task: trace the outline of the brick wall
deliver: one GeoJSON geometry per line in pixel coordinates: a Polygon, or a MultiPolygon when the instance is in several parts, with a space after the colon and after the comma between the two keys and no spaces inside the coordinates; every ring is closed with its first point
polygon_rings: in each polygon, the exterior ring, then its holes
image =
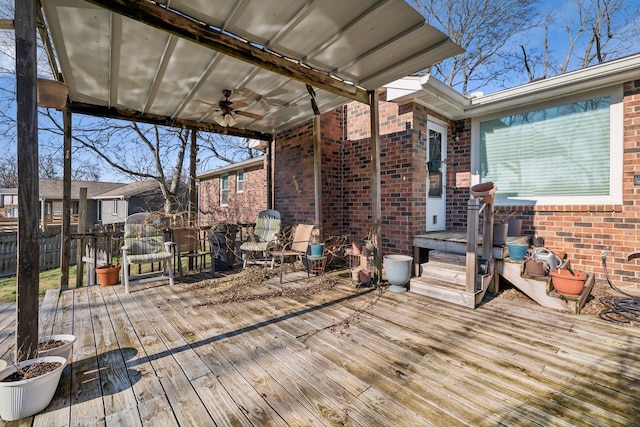
{"type": "MultiPolygon", "coordinates": [[[[380,101],[381,158],[382,243],[384,252],[410,253],[413,236],[425,230],[426,181],[424,135],[428,114],[449,123],[449,135],[447,159],[447,229],[465,231],[467,202],[469,198],[471,144],[470,119],[454,123],[422,106],[413,104],[401,106],[391,102],[380,101]],[[459,134],[453,131],[463,124],[465,130],[459,134]]],[[[620,286],[640,289],[640,262],[626,262],[626,254],[640,249],[640,186],[633,185],[633,176],[640,172],[640,81],[625,84],[623,205],[573,206],[498,207],[498,220],[515,211],[523,221],[523,233],[544,237],[547,247],[566,251],[576,269],[595,272],[598,280],[605,280],[599,256],[603,249],[609,252],[608,264],[611,277],[620,286]]],[[[356,240],[366,236],[371,226],[371,164],[369,107],[355,102],[321,116],[324,232],[328,234],[344,231],[356,240]]],[[[275,207],[294,222],[306,222],[314,218],[312,126],[310,122],[277,136],[275,164],[275,207]]]]}
{"type": "Polygon", "coordinates": [[[200,200],[200,225],[214,224],[218,222],[244,223],[255,222],[259,212],[267,208],[267,186],[265,168],[261,165],[258,167],[254,167],[243,170],[243,189],[242,193],[237,193],[237,172],[229,172],[229,190],[227,206],[220,206],[220,177],[216,176],[209,179],[201,180],[199,188],[200,200]]]}
{"type": "Polygon", "coordinates": [[[633,186],[633,176],[640,173],[640,80],[625,84],[624,93],[623,205],[573,205],[567,206],[499,207],[498,218],[503,218],[511,212],[517,212],[515,217],[523,219],[523,233],[543,237],[547,248],[565,250],[574,269],[595,273],[597,280],[604,281],[605,277],[601,262],[601,251],[608,251],[607,269],[615,285],[633,291],[640,291],[640,261],[626,261],[626,257],[629,253],[640,250],[640,186],[633,186]]]}

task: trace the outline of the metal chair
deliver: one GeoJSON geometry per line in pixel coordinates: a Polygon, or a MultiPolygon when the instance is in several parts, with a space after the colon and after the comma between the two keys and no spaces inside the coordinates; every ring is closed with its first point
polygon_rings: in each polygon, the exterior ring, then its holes
{"type": "Polygon", "coordinates": [[[195,260],[195,268],[203,269],[206,265],[206,258],[208,255],[211,259],[211,271],[212,277],[215,273],[215,265],[211,256],[211,252],[205,249],[204,239],[202,239],[202,231],[193,227],[177,227],[172,229],[172,240],[174,244],[175,252],[174,262],[177,258],[178,269],[181,281],[184,277],[182,261],[183,257],[188,259],[188,266],[190,269],[194,267],[195,260]]]}
{"type": "Polygon", "coordinates": [[[293,259],[292,266],[296,259],[303,259],[307,256],[307,252],[314,227],[314,224],[298,224],[295,229],[295,230],[292,242],[287,242],[280,251],[271,251],[270,253],[272,257],[271,264],[271,269],[273,269],[276,258],[278,258],[280,262],[280,283],[283,283],[283,278],[284,262],[286,258],[293,259]]]}
{"type": "Polygon", "coordinates": [[[278,241],[277,235],[280,231],[281,225],[281,219],[269,216],[258,217],[252,234],[249,241],[244,243],[239,247],[242,253],[243,263],[243,268],[245,268],[250,256],[254,253],[259,252],[265,253],[276,245],[278,241]]]}
{"type": "Polygon", "coordinates": [[[129,293],[129,284],[168,279],[171,286],[174,284],[173,270],[171,261],[173,256],[171,249],[173,243],[165,240],[165,232],[168,228],[165,218],[160,215],[151,213],[138,213],[130,215],[125,221],[124,232],[124,246],[122,246],[122,280],[125,286],[125,292],[129,293]],[[130,264],[151,264],[162,261],[164,267],[162,271],[130,276],[130,264]],[[158,272],[162,275],[157,276],[158,272]]]}

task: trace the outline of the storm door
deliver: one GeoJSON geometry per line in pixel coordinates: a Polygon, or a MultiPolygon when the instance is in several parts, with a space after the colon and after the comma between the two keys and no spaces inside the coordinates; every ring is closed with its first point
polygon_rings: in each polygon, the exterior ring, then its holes
{"type": "Polygon", "coordinates": [[[438,231],[446,229],[446,196],[445,192],[446,186],[446,165],[447,141],[446,128],[439,124],[429,121],[427,127],[426,149],[427,157],[427,190],[426,213],[426,231],[438,231]]]}

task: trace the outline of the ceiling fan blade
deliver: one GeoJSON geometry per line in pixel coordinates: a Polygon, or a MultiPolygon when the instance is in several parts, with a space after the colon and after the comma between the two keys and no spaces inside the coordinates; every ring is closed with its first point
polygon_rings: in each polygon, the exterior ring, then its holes
{"type": "Polygon", "coordinates": [[[249,105],[248,103],[243,100],[238,100],[240,101],[234,101],[230,106],[231,109],[233,109],[245,107],[249,105]]]}
{"type": "Polygon", "coordinates": [[[235,110],[234,111],[236,114],[252,118],[258,120],[262,119],[263,117],[263,116],[256,114],[243,111],[239,111],[235,110]]]}

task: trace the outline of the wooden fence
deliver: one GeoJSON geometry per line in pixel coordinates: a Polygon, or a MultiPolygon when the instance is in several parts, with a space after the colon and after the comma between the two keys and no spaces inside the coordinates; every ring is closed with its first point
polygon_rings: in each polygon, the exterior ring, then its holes
{"type": "MultiPolygon", "coordinates": [[[[59,232],[45,232],[40,234],[40,270],[46,270],[60,267],[60,257],[61,237],[59,232]]],[[[7,233],[5,234],[0,234],[0,277],[3,277],[15,275],[17,271],[17,233],[7,233]]],[[[77,241],[71,240],[71,262],[74,266],[76,258],[76,251],[77,241]]]]}

